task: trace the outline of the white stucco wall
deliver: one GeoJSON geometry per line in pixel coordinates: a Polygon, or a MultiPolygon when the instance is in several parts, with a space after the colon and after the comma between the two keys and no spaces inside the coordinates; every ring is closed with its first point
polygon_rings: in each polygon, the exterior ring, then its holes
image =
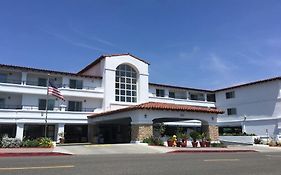
{"type": "Polygon", "coordinates": [[[248,86],[245,86],[228,90],[220,91],[216,93],[216,105],[218,108],[226,111],[228,107],[229,108],[237,108],[237,115],[232,115],[228,116],[227,113],[219,115],[218,122],[219,126],[241,126],[246,125],[246,133],[254,133],[258,135],[264,135],[267,128],[270,136],[280,132],[277,127],[277,121],[281,119],[281,114],[280,81],[275,80],[263,83],[260,83],[248,86]],[[225,92],[235,91],[235,98],[227,99],[225,97],[225,92]],[[247,120],[244,122],[245,118],[247,120]]]}
{"type": "Polygon", "coordinates": [[[104,90],[104,110],[110,110],[111,108],[111,103],[115,103],[113,104],[119,103],[124,105],[125,103],[115,101],[115,72],[117,67],[122,64],[127,64],[131,66],[136,70],[138,74],[137,83],[137,103],[127,103],[128,105],[135,104],[143,103],[148,101],[148,64],[145,63],[131,56],[127,55],[122,56],[106,57],[104,60],[103,84],[104,90]]]}

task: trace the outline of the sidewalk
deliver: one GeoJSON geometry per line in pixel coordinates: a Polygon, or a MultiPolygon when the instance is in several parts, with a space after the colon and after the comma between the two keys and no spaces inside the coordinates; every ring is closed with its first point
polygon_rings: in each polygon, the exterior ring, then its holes
{"type": "Polygon", "coordinates": [[[211,147],[207,148],[191,148],[173,147],[153,146],[149,146],[146,144],[103,144],[93,145],[89,144],[81,145],[82,144],[77,145],[60,145],[56,147],[52,148],[0,148],[0,157],[30,156],[51,156],[76,155],[96,155],[119,154],[154,154],[177,153],[208,153],[219,152],[223,153],[223,152],[227,153],[236,152],[281,152],[281,147],[276,147],[260,146],[256,145],[252,146],[240,146],[242,145],[229,146],[226,148],[211,147]]]}

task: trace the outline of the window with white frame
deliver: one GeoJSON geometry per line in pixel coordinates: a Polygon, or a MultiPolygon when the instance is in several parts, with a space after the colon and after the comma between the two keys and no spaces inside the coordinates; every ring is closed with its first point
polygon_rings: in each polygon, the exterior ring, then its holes
{"type": "MultiPolygon", "coordinates": [[[[47,100],[45,99],[39,99],[39,103],[38,108],[40,110],[46,110],[46,104],[47,100]]],[[[49,110],[54,110],[55,102],[55,100],[53,99],[48,99],[48,103],[47,108],[49,110]]]]}
{"type": "Polygon", "coordinates": [[[81,80],[70,79],[69,82],[69,88],[72,89],[83,89],[83,81],[81,80]]]}
{"type": "Polygon", "coordinates": [[[164,97],[165,95],[165,90],[163,89],[156,89],[156,96],[159,97],[164,97]]]}
{"type": "Polygon", "coordinates": [[[175,92],[171,91],[169,91],[169,98],[175,98],[175,92]]]}
{"type": "Polygon", "coordinates": [[[0,83],[6,83],[7,81],[7,74],[1,73],[0,74],[0,83]]]}
{"type": "Polygon", "coordinates": [[[228,108],[227,111],[227,115],[236,115],[237,113],[237,109],[235,108],[228,108]]]}
{"type": "Polygon", "coordinates": [[[235,91],[229,91],[231,92],[226,92],[225,95],[226,95],[226,99],[235,98],[235,91]]]}
{"type": "Polygon", "coordinates": [[[82,111],[82,101],[69,101],[68,104],[68,111],[82,111]]]}
{"type": "Polygon", "coordinates": [[[115,90],[115,101],[128,102],[137,102],[137,72],[130,66],[126,64],[122,64],[117,67],[116,71],[115,90]]]}
{"type": "Polygon", "coordinates": [[[4,98],[0,98],[0,109],[4,109],[5,107],[5,99],[4,98]]]}

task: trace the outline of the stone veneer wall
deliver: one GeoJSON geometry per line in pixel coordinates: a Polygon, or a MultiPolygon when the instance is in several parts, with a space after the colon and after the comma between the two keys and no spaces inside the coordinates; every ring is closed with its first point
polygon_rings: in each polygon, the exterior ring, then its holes
{"type": "Polygon", "coordinates": [[[153,135],[153,125],[151,124],[132,124],[131,127],[131,142],[139,141],[143,141],[143,139],[150,137],[153,135]]]}
{"type": "Polygon", "coordinates": [[[219,140],[219,131],[218,126],[212,125],[202,125],[203,132],[207,133],[207,137],[211,137],[209,138],[213,141],[215,141],[219,140]]]}

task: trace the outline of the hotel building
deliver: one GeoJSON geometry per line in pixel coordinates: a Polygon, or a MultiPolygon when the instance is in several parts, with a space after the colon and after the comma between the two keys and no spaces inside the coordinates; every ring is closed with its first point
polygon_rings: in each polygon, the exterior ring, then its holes
{"type": "Polygon", "coordinates": [[[64,132],[66,142],[120,143],[140,142],[145,138],[153,135],[153,124],[165,122],[192,121],[197,120],[201,122],[201,130],[207,133],[212,140],[217,140],[220,132],[240,132],[255,133],[259,135],[265,135],[266,130],[270,136],[280,134],[281,124],[281,77],[274,78],[216,90],[208,90],[159,84],[149,82],[148,62],[130,54],[119,54],[117,55],[103,55],[78,72],[74,73],[0,64],[0,135],[7,134],[11,137],[24,138],[36,138],[44,135],[46,113],[47,79],[49,74],[50,81],[58,87],[64,97],[65,101],[49,96],[48,104],[47,135],[54,140],[59,140],[59,134],[64,132]]]}

